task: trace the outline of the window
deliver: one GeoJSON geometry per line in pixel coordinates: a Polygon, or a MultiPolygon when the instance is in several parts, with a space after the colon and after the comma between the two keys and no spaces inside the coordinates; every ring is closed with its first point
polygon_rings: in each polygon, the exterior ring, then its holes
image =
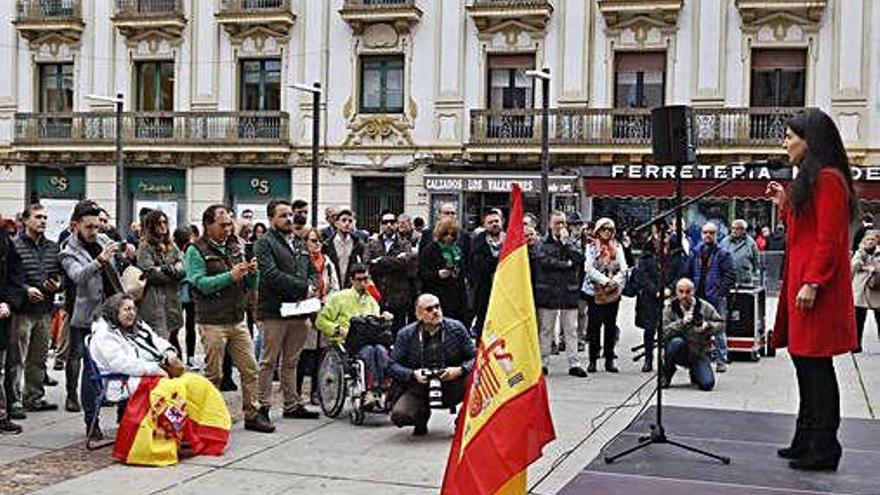
{"type": "Polygon", "coordinates": [[[402,56],[365,56],[361,58],[360,91],[360,113],[403,113],[404,92],[403,87],[403,68],[404,64],[402,56]]]}
{"type": "MultiPolygon", "coordinates": [[[[631,109],[647,109],[664,105],[665,85],[666,52],[617,52],[615,58],[614,108],[631,109]]],[[[642,142],[651,138],[651,118],[649,113],[637,112],[633,114],[614,115],[612,122],[612,133],[614,138],[629,141],[642,142]]]]}
{"type": "Polygon", "coordinates": [[[137,64],[136,69],[137,92],[136,111],[147,113],[135,116],[135,133],[137,138],[150,139],[165,139],[173,137],[174,125],[173,117],[168,115],[149,115],[149,113],[170,112],[174,110],[174,61],[157,61],[155,62],[142,62],[137,64]]]}
{"type": "Polygon", "coordinates": [[[535,54],[519,54],[517,55],[491,55],[488,60],[488,98],[487,107],[491,110],[525,110],[521,112],[495,112],[489,117],[487,133],[490,138],[531,138],[533,133],[533,117],[524,109],[532,109],[534,105],[534,80],[526,75],[527,71],[535,68],[535,54]]]}
{"type": "MultiPolygon", "coordinates": [[[[73,64],[40,64],[38,67],[39,87],[38,103],[40,112],[46,114],[53,114],[73,111],[73,64]]],[[[70,138],[72,121],[71,117],[64,117],[47,115],[39,117],[38,132],[41,138],[70,138]]]]}
{"type": "Polygon", "coordinates": [[[280,110],[281,67],[281,59],[263,59],[261,60],[246,60],[241,62],[241,69],[240,108],[247,111],[280,110]]]}
{"type": "Polygon", "coordinates": [[[778,49],[754,49],[752,55],[751,92],[751,107],[801,107],[805,105],[806,56],[806,50],[778,49]]]}

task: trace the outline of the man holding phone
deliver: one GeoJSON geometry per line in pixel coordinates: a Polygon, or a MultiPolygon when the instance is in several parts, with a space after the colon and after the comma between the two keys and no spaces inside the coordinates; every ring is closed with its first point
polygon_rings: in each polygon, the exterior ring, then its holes
{"type": "Polygon", "coordinates": [[[61,265],[69,278],[76,287],[76,296],[70,323],[70,328],[68,358],[66,362],[66,380],[67,396],[64,409],[71,412],[78,412],[84,408],[87,432],[89,421],[94,416],[97,391],[94,386],[94,381],[84,375],[81,388],[82,406],[77,397],[77,389],[82,361],[85,357],[85,339],[91,332],[92,318],[96,310],[106,299],[114,294],[123,292],[122,282],[114,263],[114,258],[117,254],[119,244],[100,232],[101,226],[99,215],[101,210],[95,202],[90,200],[83,200],[78,203],[74,209],[71,219],[74,225],[74,230],[60,256],[61,265]]]}
{"type": "Polygon", "coordinates": [[[45,207],[39,204],[31,204],[21,214],[25,229],[14,241],[14,247],[21,260],[25,280],[26,298],[12,319],[12,340],[15,344],[10,347],[10,360],[13,367],[8,377],[16,381],[8,399],[13,405],[13,413],[23,401],[24,410],[32,411],[43,411],[56,410],[58,406],[45,400],[44,385],[56,385],[57,381],[51,380],[46,371],[46,362],[49,346],[51,319],[54,295],[61,290],[61,269],[58,244],[44,237],[48,216],[45,207]],[[24,378],[24,391],[20,388],[24,378]]]}

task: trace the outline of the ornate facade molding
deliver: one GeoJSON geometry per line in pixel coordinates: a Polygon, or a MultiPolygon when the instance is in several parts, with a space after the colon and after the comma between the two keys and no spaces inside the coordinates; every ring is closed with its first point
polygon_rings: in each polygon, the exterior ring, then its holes
{"type": "Polygon", "coordinates": [[[52,4],[48,5],[32,2],[19,2],[15,19],[13,23],[22,37],[28,41],[32,50],[39,50],[47,43],[62,43],[77,48],[80,44],[84,28],[81,4],[81,0],[74,0],[68,3],[56,5],[52,4]]]}
{"type": "Polygon", "coordinates": [[[679,14],[683,4],[683,0],[662,0],[658,1],[644,0],[598,0],[598,9],[602,14],[609,29],[621,29],[627,25],[632,26],[633,19],[641,19],[653,21],[653,25],[673,30],[677,24],[679,14]]]}
{"type": "Polygon", "coordinates": [[[217,21],[230,35],[233,45],[242,45],[248,37],[252,39],[258,44],[262,44],[257,39],[265,40],[273,37],[278,45],[285,45],[289,38],[290,30],[296,19],[296,15],[291,11],[290,0],[280,0],[278,7],[256,8],[250,7],[241,0],[223,0],[219,10],[215,15],[217,21]]]}
{"type": "Polygon", "coordinates": [[[475,0],[474,4],[467,9],[479,32],[481,38],[493,37],[501,31],[511,44],[516,43],[515,38],[523,31],[538,34],[543,38],[546,34],[546,26],[553,11],[553,7],[548,0],[475,0]]]}
{"type": "Polygon", "coordinates": [[[122,0],[118,2],[116,11],[112,19],[117,29],[126,39],[126,43],[132,48],[138,47],[144,40],[149,39],[165,40],[170,45],[179,45],[182,41],[182,35],[187,23],[183,8],[182,0],[176,0],[171,8],[167,10],[145,12],[138,9],[139,3],[122,0]]]}
{"type": "Polygon", "coordinates": [[[764,19],[775,14],[786,13],[800,20],[800,24],[813,24],[818,28],[827,6],[827,0],[777,0],[770,2],[762,0],[736,0],[736,6],[739,11],[743,21],[743,27],[761,25],[764,19]]]}
{"type": "Polygon", "coordinates": [[[415,4],[414,0],[402,0],[396,3],[381,3],[375,4],[361,0],[345,0],[343,7],[339,12],[342,19],[346,21],[356,35],[360,35],[372,25],[380,24],[392,26],[397,33],[401,35],[408,34],[421,19],[422,11],[415,4]]]}

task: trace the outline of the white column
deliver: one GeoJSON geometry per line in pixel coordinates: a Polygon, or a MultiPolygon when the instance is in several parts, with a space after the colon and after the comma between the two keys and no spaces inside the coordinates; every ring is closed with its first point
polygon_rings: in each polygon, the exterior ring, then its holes
{"type": "Polygon", "coordinates": [[[554,75],[555,87],[560,105],[583,106],[589,102],[589,58],[592,42],[590,38],[591,28],[591,6],[593,2],[585,2],[581,0],[559,0],[557,4],[557,10],[553,15],[559,19],[557,25],[560,31],[558,35],[559,47],[556,65],[559,69],[558,73],[554,75]]]}
{"type": "Polygon", "coordinates": [[[692,100],[695,106],[723,106],[724,96],[726,52],[726,17],[727,11],[726,2],[719,0],[703,0],[693,4],[695,22],[692,31],[693,35],[692,40],[693,51],[692,100]]]}

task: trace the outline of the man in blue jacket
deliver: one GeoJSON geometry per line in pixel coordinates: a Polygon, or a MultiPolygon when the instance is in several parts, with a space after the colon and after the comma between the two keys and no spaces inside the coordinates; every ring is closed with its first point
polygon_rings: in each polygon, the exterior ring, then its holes
{"type": "MultiPolygon", "coordinates": [[[[736,272],[730,253],[719,247],[716,242],[718,229],[714,223],[708,222],[702,226],[702,244],[693,250],[689,265],[688,276],[694,283],[698,297],[710,303],[723,319],[727,317],[727,295],[734,286],[736,281],[736,272]]],[[[715,334],[716,352],[716,372],[721,373],[726,371],[728,360],[728,354],[726,330],[722,330],[715,334]]]]}

